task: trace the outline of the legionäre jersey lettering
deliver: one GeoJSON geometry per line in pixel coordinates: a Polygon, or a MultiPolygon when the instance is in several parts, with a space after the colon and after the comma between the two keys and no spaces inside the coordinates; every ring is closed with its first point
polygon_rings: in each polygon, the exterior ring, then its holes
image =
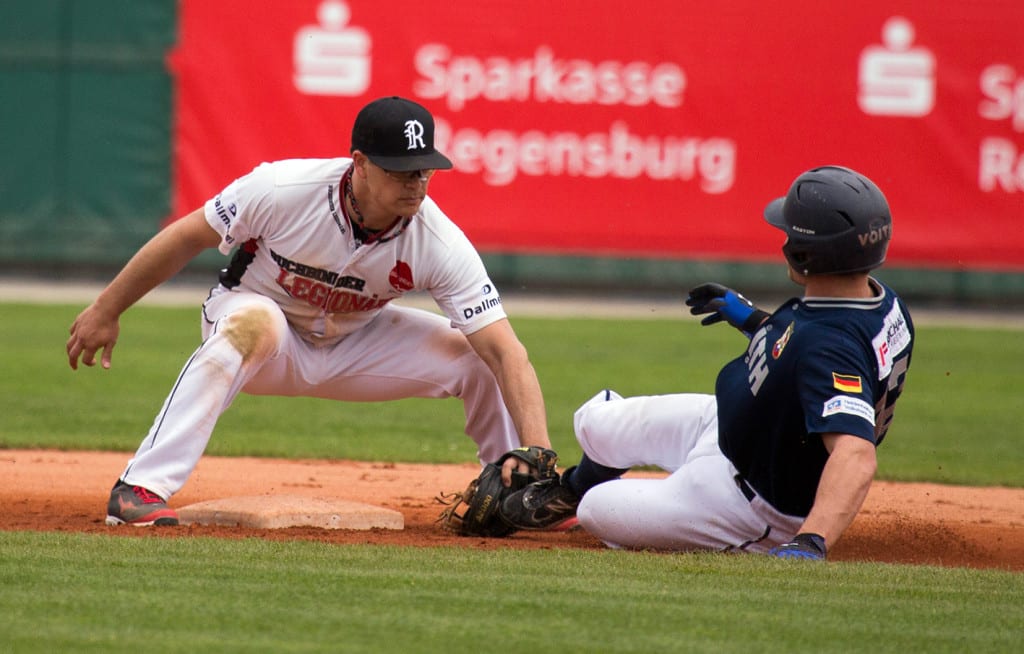
{"type": "Polygon", "coordinates": [[[720,447],[750,485],[777,509],[793,516],[805,516],[812,506],[819,476],[828,456],[820,434],[837,432],[855,435],[879,445],[891,425],[895,402],[901,393],[912,352],[914,330],[908,312],[891,289],[872,278],[877,295],[869,299],[794,298],[780,307],[753,336],[745,354],[725,365],[716,382],[720,447]]]}
{"type": "Polygon", "coordinates": [[[263,164],[230,184],[204,206],[207,221],[221,236],[220,252],[234,256],[221,276],[222,287],[264,294],[280,305],[296,333],[310,342],[326,344],[336,342],[370,322],[387,303],[411,291],[427,291],[459,330],[469,334],[505,317],[499,293],[488,277],[478,253],[461,230],[427,197],[411,222],[400,222],[375,242],[363,243],[354,235],[341,201],[341,182],[352,161],[348,158],[287,160],[263,164]]]}

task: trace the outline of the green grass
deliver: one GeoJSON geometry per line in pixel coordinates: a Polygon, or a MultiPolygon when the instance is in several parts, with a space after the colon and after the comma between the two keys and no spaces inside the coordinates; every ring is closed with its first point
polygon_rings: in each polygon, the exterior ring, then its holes
{"type": "MultiPolygon", "coordinates": [[[[0,532],[0,652],[530,652],[919,652],[1017,652],[1024,619],[1024,576],[1007,572],[873,564],[802,564],[757,557],[554,549],[533,551],[339,546],[305,542],[164,538],[142,530],[138,537],[0,532]]],[[[0,322],[4,375],[0,377],[0,446],[134,451],[199,336],[197,310],[139,307],[125,315],[112,370],[69,370],[63,350],[67,328],[80,307],[7,304],[0,322]]],[[[880,478],[1024,486],[1017,443],[1021,416],[1016,388],[1024,349],[1023,332],[921,327],[908,385],[889,438],[880,450],[880,478]]],[[[571,432],[572,413],[581,402],[608,385],[626,395],[687,391],[710,392],[720,364],[743,349],[742,339],[728,328],[702,329],[694,321],[560,320],[515,318],[514,325],[528,347],[544,387],[554,445],[569,463],[580,453],[571,432]]],[[[241,396],[220,422],[207,452],[214,454],[441,462],[472,460],[473,444],[462,433],[461,404],[455,400],[366,405],[241,396]]]]}
{"type": "MultiPolygon", "coordinates": [[[[138,307],[125,314],[112,370],[91,369],[69,370],[63,350],[67,329],[80,307],[6,304],[0,328],[5,374],[0,381],[0,447],[39,447],[135,451],[178,372],[199,341],[198,312],[193,308],[138,307]]],[[[879,478],[961,484],[1024,486],[1024,467],[1019,465],[1020,400],[1017,389],[1024,352],[1024,331],[921,326],[905,394],[898,405],[895,424],[880,451],[879,478]]],[[[544,389],[553,444],[565,463],[580,455],[571,427],[573,410],[598,390],[611,386],[624,395],[690,391],[711,393],[718,367],[742,351],[743,338],[727,327],[703,328],[691,320],[583,320],[516,318],[513,325],[528,348],[544,389]]],[[[473,460],[475,447],[463,433],[462,406],[457,400],[412,400],[379,404],[340,403],[314,399],[253,397],[242,394],[220,421],[209,446],[208,454],[433,462],[473,460]]]]}
{"type": "Polygon", "coordinates": [[[873,652],[1019,652],[1019,629],[1024,619],[1024,585],[1019,574],[866,564],[812,565],[754,557],[709,554],[665,555],[630,552],[557,550],[527,552],[351,546],[242,540],[135,538],[60,534],[0,533],[4,564],[0,569],[0,631],[4,652],[482,652],[741,652],[762,651],[873,652]]]}
{"type": "Polygon", "coordinates": [[[1024,415],[1024,407],[1018,390],[1024,361],[1024,331],[922,327],[917,330],[917,340],[904,397],[899,402],[891,436],[879,450],[881,476],[893,479],[944,482],[962,484],[980,483],[999,485],[1024,486],[1024,468],[1021,464],[1019,436],[1024,415]]]}

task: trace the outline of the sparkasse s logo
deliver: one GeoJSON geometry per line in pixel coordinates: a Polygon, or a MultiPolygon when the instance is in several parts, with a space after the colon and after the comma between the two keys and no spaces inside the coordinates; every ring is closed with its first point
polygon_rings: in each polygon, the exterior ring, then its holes
{"type": "Polygon", "coordinates": [[[359,96],[368,89],[371,79],[371,37],[363,28],[347,26],[351,15],[348,5],[340,0],[324,0],[317,10],[318,25],[305,25],[297,31],[294,38],[294,85],[300,92],[309,95],[342,96],[359,96]]]}

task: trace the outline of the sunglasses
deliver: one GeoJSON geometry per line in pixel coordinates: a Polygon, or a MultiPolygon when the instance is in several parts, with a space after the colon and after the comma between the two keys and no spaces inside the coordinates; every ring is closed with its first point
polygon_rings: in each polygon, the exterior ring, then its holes
{"type": "Polygon", "coordinates": [[[437,170],[429,169],[406,171],[392,171],[381,168],[384,173],[391,178],[396,181],[403,184],[423,184],[429,182],[437,170]]]}

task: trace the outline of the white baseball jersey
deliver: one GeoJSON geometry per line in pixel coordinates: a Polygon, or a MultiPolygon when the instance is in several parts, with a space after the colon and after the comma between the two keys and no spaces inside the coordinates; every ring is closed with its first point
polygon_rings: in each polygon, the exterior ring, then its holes
{"type": "Polygon", "coordinates": [[[428,196],[411,221],[400,221],[374,242],[363,244],[354,235],[342,202],[342,178],[352,161],[347,158],[327,159],[295,159],[263,164],[230,184],[204,206],[207,221],[222,237],[220,251],[226,254],[239,247],[225,285],[258,293],[272,299],[281,307],[294,330],[308,342],[331,344],[369,323],[388,302],[412,290],[427,290],[457,329],[468,335],[505,316],[498,292],[488,277],[478,253],[464,234],[428,196]]]}
{"type": "Polygon", "coordinates": [[[220,251],[235,254],[203,307],[203,343],[188,361],[147,435],[120,478],[129,484],[142,486],[167,499],[181,488],[197,464],[219,418],[240,391],[256,395],[305,396],[349,402],[386,401],[411,397],[434,398],[459,397],[465,405],[465,432],[477,443],[480,462],[491,462],[521,443],[495,377],[461,334],[471,334],[505,317],[500,297],[470,241],[428,197],[410,220],[401,219],[390,229],[362,243],[345,214],[340,190],[352,160],[342,159],[292,160],[263,164],[232,183],[205,205],[205,219],[222,236],[220,251]],[[407,292],[421,289],[429,292],[447,316],[388,303],[407,292]]]}

